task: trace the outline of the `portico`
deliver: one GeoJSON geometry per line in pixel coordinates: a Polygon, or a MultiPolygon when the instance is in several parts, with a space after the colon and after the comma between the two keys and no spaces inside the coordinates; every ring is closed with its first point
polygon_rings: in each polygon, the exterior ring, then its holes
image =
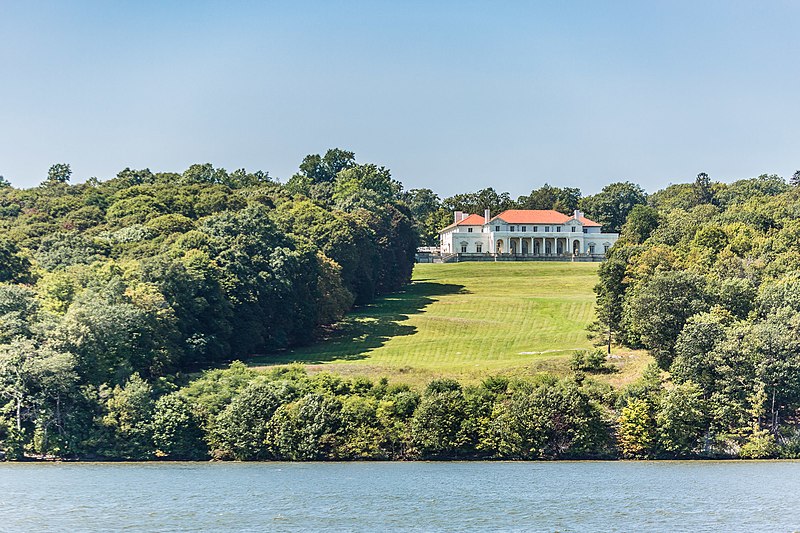
{"type": "Polygon", "coordinates": [[[513,236],[508,236],[498,235],[497,238],[498,247],[496,253],[531,255],[560,255],[576,253],[580,253],[581,247],[581,240],[575,239],[571,248],[569,245],[570,238],[566,237],[526,236],[521,235],[513,236]],[[508,246],[503,246],[504,241],[508,243],[508,246]]]}

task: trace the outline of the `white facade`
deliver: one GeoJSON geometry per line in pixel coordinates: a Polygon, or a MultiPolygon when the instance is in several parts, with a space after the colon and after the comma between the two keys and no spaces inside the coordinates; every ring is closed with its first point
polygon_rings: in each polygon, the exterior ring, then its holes
{"type": "Polygon", "coordinates": [[[603,256],[619,237],[618,233],[603,233],[599,224],[584,217],[580,211],[576,211],[572,217],[550,210],[507,210],[492,218],[487,211],[483,217],[456,212],[454,223],[440,231],[440,253],[447,254],[517,255],[549,257],[594,256],[603,256]]]}

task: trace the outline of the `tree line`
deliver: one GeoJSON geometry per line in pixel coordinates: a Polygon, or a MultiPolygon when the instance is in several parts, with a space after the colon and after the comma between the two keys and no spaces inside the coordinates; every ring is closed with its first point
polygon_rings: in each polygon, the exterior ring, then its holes
{"type": "Polygon", "coordinates": [[[694,183],[672,185],[652,195],[629,211],[620,239],[600,268],[600,282],[596,288],[598,320],[592,329],[600,342],[647,349],[656,361],[640,382],[626,390],[618,406],[618,434],[621,454],[632,457],[714,456],[759,458],[766,457],[798,457],[800,449],[800,259],[800,171],[787,183],[778,176],[767,175],[726,184],[712,181],[706,173],[699,174],[694,183]],[[678,429],[680,439],[671,433],[678,429]]]}
{"type": "Polygon", "coordinates": [[[39,187],[20,190],[0,181],[0,447],[34,454],[127,456],[107,448],[109,428],[128,427],[138,411],[149,409],[140,391],[150,388],[159,395],[193,372],[262,353],[270,353],[308,342],[352,308],[409,283],[418,241],[410,211],[402,199],[402,188],[385,167],[357,163],[352,152],[331,149],[323,156],[306,156],[297,174],[286,185],[275,182],[266,172],[229,171],[206,164],[193,165],[181,174],[125,169],[112,179],[72,184],[69,164],[53,165],[39,187]]]}
{"type": "Polygon", "coordinates": [[[205,163],[175,174],[126,169],[110,180],[72,184],[69,165],[54,165],[40,187],[20,190],[0,179],[0,456],[9,460],[35,456],[120,459],[310,460],[315,459],[528,459],[648,457],[800,457],[800,298],[800,173],[789,182],[770,175],[723,185],[700,173],[694,183],[673,185],[649,195],[630,181],[611,184],[587,198],[576,189],[545,186],[515,200],[490,188],[441,200],[428,189],[405,190],[384,166],[358,163],[352,152],[335,149],[303,159],[295,176],[280,184],[264,172],[227,171],[205,163]],[[596,322],[589,333],[608,351],[619,345],[648,350],[656,361],[635,384],[617,390],[594,377],[611,369],[602,351],[575,353],[565,378],[545,374],[534,378],[491,376],[473,386],[442,378],[419,390],[385,380],[347,379],[324,373],[309,375],[294,366],[263,373],[231,361],[311,342],[353,307],[403,287],[410,280],[415,248],[449,222],[452,210],[480,212],[488,208],[494,213],[510,208],[580,210],[622,236],[600,268],[596,322]]]}

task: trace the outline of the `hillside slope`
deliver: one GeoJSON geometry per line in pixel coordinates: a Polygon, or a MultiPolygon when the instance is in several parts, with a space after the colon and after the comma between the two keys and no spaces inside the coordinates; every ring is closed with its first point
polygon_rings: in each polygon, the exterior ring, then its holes
{"type": "Polygon", "coordinates": [[[489,373],[531,373],[546,370],[562,373],[566,368],[566,359],[574,350],[592,348],[585,329],[594,317],[594,296],[592,289],[597,280],[597,263],[529,262],[525,263],[416,264],[412,284],[403,291],[356,310],[334,329],[328,338],[310,346],[283,353],[263,356],[251,361],[258,366],[298,362],[345,374],[387,375],[403,381],[422,382],[434,376],[452,376],[470,380],[478,379],[489,373]]]}

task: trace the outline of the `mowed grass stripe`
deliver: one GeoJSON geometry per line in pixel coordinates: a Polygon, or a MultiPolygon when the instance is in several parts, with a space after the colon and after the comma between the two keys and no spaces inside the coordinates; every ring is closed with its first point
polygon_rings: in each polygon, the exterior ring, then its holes
{"type": "Polygon", "coordinates": [[[536,358],[561,356],[576,348],[590,348],[585,329],[594,318],[594,297],[592,289],[597,280],[597,264],[579,263],[502,263],[416,264],[412,284],[403,291],[353,312],[339,325],[328,339],[300,349],[256,358],[252,362],[257,365],[282,364],[296,362],[329,366],[334,372],[337,364],[362,365],[373,373],[384,367],[390,374],[399,368],[415,368],[446,373],[484,368],[493,371],[514,367],[536,358]]]}

